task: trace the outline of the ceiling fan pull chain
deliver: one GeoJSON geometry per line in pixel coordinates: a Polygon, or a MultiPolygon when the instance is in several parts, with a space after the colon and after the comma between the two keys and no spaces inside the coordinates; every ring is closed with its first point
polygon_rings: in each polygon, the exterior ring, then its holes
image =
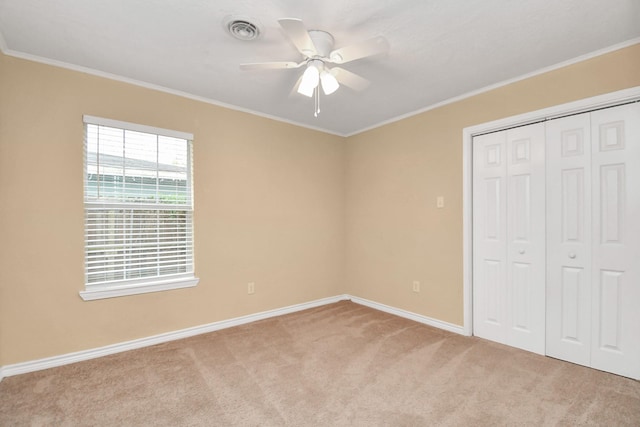
{"type": "Polygon", "coordinates": [[[320,114],[319,99],[320,96],[319,91],[319,87],[316,87],[314,90],[315,99],[314,100],[314,117],[318,117],[319,112],[320,114]]]}

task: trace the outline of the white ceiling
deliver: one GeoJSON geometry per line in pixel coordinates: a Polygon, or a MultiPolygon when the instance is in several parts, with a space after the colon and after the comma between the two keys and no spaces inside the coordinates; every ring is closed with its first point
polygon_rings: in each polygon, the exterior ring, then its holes
{"type": "Polygon", "coordinates": [[[341,135],[349,135],[416,112],[457,97],[622,43],[637,42],[640,35],[640,0],[327,0],[314,2],[297,0],[47,0],[0,0],[0,46],[6,54],[112,75],[204,99],[216,103],[341,135]],[[362,93],[343,87],[332,95],[321,98],[321,115],[313,117],[313,100],[290,92],[303,69],[252,71],[239,71],[239,63],[269,61],[300,61],[302,57],[281,30],[277,18],[301,18],[308,29],[328,30],[334,37],[337,48],[381,35],[390,42],[390,53],[345,64],[344,68],[371,80],[371,85],[362,93]],[[254,41],[242,41],[232,38],[223,27],[222,20],[231,13],[252,17],[263,26],[263,37],[254,41]]]}

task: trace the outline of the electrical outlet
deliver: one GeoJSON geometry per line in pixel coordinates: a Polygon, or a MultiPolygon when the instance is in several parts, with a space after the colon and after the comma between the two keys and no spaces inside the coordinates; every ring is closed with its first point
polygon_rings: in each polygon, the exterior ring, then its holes
{"type": "Polygon", "coordinates": [[[413,281],[413,292],[419,293],[420,291],[420,282],[418,281],[413,281]]]}
{"type": "Polygon", "coordinates": [[[248,294],[254,294],[255,292],[255,283],[253,282],[249,282],[248,285],[248,289],[247,287],[248,294]]]}
{"type": "Polygon", "coordinates": [[[444,197],[442,196],[438,196],[436,202],[437,209],[438,208],[443,208],[444,206],[444,197]]]}

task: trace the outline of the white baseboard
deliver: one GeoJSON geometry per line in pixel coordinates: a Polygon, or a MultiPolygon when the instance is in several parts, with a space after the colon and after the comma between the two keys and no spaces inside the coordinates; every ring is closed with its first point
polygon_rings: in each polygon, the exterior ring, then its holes
{"type": "Polygon", "coordinates": [[[281,308],[202,325],[125,342],[87,350],[20,363],[0,367],[0,381],[5,377],[42,370],[136,349],[224,329],[308,309],[333,303],[344,300],[350,300],[355,303],[445,330],[464,335],[463,327],[407,311],[364,299],[345,294],[281,308]]]}
{"type": "Polygon", "coordinates": [[[467,335],[462,326],[457,325],[435,319],[408,311],[357,297],[348,297],[352,302],[395,315],[421,323],[451,332],[463,335],[467,335]]]}
{"type": "Polygon", "coordinates": [[[129,341],[97,348],[86,350],[15,364],[0,367],[0,381],[5,377],[47,369],[118,353],[189,337],[245,324],[269,318],[283,315],[349,299],[348,295],[338,295],[309,302],[225,320],[203,325],[129,341]]]}

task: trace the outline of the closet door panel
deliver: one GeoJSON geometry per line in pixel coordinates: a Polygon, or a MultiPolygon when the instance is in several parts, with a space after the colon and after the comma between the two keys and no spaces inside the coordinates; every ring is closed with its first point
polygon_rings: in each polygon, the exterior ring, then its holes
{"type": "Polygon", "coordinates": [[[591,365],[595,368],[640,379],[640,104],[636,103],[592,112],[591,120],[593,171],[592,178],[593,192],[593,240],[592,297],[593,301],[591,365]]]}
{"type": "Polygon", "coordinates": [[[506,301],[506,143],[506,133],[492,133],[474,138],[473,153],[473,204],[474,208],[473,223],[473,242],[474,260],[473,264],[474,290],[473,299],[474,335],[502,343],[506,342],[507,319],[505,307],[506,301]]]}
{"type": "Polygon", "coordinates": [[[507,130],[507,180],[508,184],[507,205],[507,268],[508,343],[513,346],[544,355],[545,333],[545,224],[545,136],[543,123],[539,123],[507,130]]]}
{"type": "Polygon", "coordinates": [[[547,158],[547,282],[546,315],[546,355],[584,365],[590,365],[591,340],[591,200],[591,161],[590,114],[586,113],[546,122],[547,158]]]}

